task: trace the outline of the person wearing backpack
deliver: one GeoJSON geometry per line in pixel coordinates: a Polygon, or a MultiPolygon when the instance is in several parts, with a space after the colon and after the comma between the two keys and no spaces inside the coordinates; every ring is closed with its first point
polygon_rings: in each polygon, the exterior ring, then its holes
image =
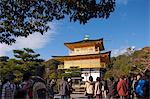
{"type": "Polygon", "coordinates": [[[128,94],[128,91],[126,81],[123,79],[126,77],[122,76],[121,75],[120,80],[117,85],[117,88],[118,94],[120,97],[120,99],[126,99],[128,94]]]}
{"type": "Polygon", "coordinates": [[[62,77],[62,80],[60,84],[60,91],[61,99],[69,99],[70,94],[69,90],[70,91],[69,87],[69,83],[67,82],[67,78],[66,77],[62,77]]]}
{"type": "Polygon", "coordinates": [[[108,94],[107,95],[108,99],[112,99],[116,98],[117,94],[117,84],[114,79],[114,77],[110,77],[108,83],[108,94]]]}
{"type": "Polygon", "coordinates": [[[94,93],[94,96],[96,96],[96,99],[101,99],[102,97],[101,89],[102,85],[100,81],[100,77],[97,77],[96,80],[94,93]]]}
{"type": "Polygon", "coordinates": [[[43,66],[37,66],[36,69],[36,75],[33,79],[33,88],[32,89],[33,99],[49,99],[48,94],[48,89],[46,87],[46,83],[44,79],[43,80],[45,73],[45,67],[43,66]]]}
{"type": "Polygon", "coordinates": [[[48,90],[48,94],[51,99],[54,99],[54,92],[55,94],[54,89],[55,84],[56,86],[56,82],[53,78],[52,80],[49,80],[49,82],[47,86],[48,90]]]}
{"type": "Polygon", "coordinates": [[[137,85],[135,89],[135,91],[138,99],[139,98],[143,98],[148,99],[147,94],[146,94],[148,90],[148,83],[145,79],[145,77],[140,77],[140,78],[137,83],[137,85]]]}
{"type": "Polygon", "coordinates": [[[32,89],[31,88],[32,84],[31,77],[31,73],[29,72],[27,72],[23,74],[23,81],[20,85],[20,87],[17,92],[16,95],[15,99],[16,98],[21,99],[32,99],[31,94],[30,96],[30,92],[32,89]]]}
{"type": "Polygon", "coordinates": [[[16,90],[16,85],[14,83],[15,76],[13,75],[8,75],[8,77],[6,78],[2,87],[2,95],[1,99],[14,99],[15,94],[16,90]]]}
{"type": "Polygon", "coordinates": [[[86,94],[88,97],[88,99],[93,99],[94,93],[94,86],[93,77],[91,75],[89,78],[89,82],[88,80],[85,84],[86,94]]]}
{"type": "Polygon", "coordinates": [[[103,95],[105,99],[107,97],[107,93],[108,89],[107,80],[104,80],[104,77],[101,77],[102,89],[101,87],[102,93],[102,97],[103,95]]]}

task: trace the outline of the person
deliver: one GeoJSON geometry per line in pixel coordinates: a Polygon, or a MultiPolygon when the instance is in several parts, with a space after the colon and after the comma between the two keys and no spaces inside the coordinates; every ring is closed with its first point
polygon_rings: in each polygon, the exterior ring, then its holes
{"type": "Polygon", "coordinates": [[[13,75],[7,75],[9,76],[5,79],[2,89],[2,98],[0,99],[14,99],[15,91],[16,91],[16,87],[14,83],[15,76],[13,75]]]}
{"type": "Polygon", "coordinates": [[[120,97],[120,99],[126,99],[127,97],[128,90],[127,89],[126,81],[123,79],[126,77],[122,76],[121,75],[120,80],[117,85],[117,88],[118,94],[120,97]]]}
{"type": "Polygon", "coordinates": [[[49,80],[48,89],[48,91],[50,99],[54,99],[54,87],[56,84],[55,80],[53,79],[51,80],[49,80]]]}
{"type": "Polygon", "coordinates": [[[110,99],[116,98],[117,94],[117,84],[114,80],[114,77],[110,77],[109,79],[108,86],[108,92],[107,97],[110,99]]]}
{"type": "Polygon", "coordinates": [[[68,81],[69,85],[71,91],[72,89],[72,79],[70,78],[68,78],[68,81]]]}
{"type": "Polygon", "coordinates": [[[146,86],[145,84],[146,88],[145,92],[146,91],[145,95],[147,99],[148,99],[148,98],[150,94],[150,87],[149,83],[150,85],[149,75],[145,75],[146,86]]]}
{"type": "Polygon", "coordinates": [[[85,84],[86,94],[87,92],[88,99],[92,99],[94,94],[94,88],[93,77],[91,75],[89,78],[89,82],[88,80],[85,84]]]}
{"type": "Polygon", "coordinates": [[[61,99],[69,99],[70,92],[68,91],[70,90],[69,87],[69,83],[67,82],[67,78],[66,77],[62,77],[62,80],[60,84],[60,91],[61,99]]]}
{"type": "Polygon", "coordinates": [[[144,75],[142,78],[141,75],[137,75],[139,76],[139,79],[136,87],[135,90],[137,97],[138,98],[143,98],[148,99],[147,92],[148,94],[147,90],[148,92],[148,86],[149,88],[148,84],[147,80],[146,82],[144,75]]]}
{"type": "Polygon", "coordinates": [[[132,81],[131,83],[131,77],[130,76],[126,76],[124,79],[126,83],[127,89],[127,99],[131,99],[131,85],[132,81]]]}
{"type": "Polygon", "coordinates": [[[69,99],[73,99],[71,97],[71,93],[73,92],[72,83],[72,79],[70,78],[68,78],[69,90],[70,96],[69,94],[69,99]]]}
{"type": "Polygon", "coordinates": [[[32,89],[31,85],[32,87],[31,73],[29,72],[27,72],[23,74],[23,81],[20,85],[20,89],[19,87],[16,97],[16,98],[25,99],[31,99],[32,97],[31,93],[32,89]]]}
{"type": "Polygon", "coordinates": [[[102,97],[103,95],[105,99],[107,96],[107,89],[108,91],[107,81],[103,79],[105,78],[103,76],[101,79],[102,86],[102,90],[101,88],[102,92],[102,97]]]}
{"type": "Polygon", "coordinates": [[[135,99],[136,99],[135,86],[135,85],[137,81],[136,76],[134,76],[133,79],[132,84],[132,88],[131,86],[132,90],[132,98],[135,99]]]}
{"type": "Polygon", "coordinates": [[[146,82],[145,87],[146,85],[145,93],[146,91],[145,95],[146,99],[148,99],[150,94],[149,95],[150,91],[149,92],[150,88],[149,84],[150,84],[149,80],[149,76],[147,75],[145,75],[145,80],[146,82]]]}
{"type": "Polygon", "coordinates": [[[43,66],[37,66],[36,69],[36,76],[32,79],[33,81],[33,88],[32,89],[33,99],[48,99],[49,98],[48,95],[48,90],[46,86],[46,83],[44,79],[45,73],[45,67],[43,66]]]}
{"type": "Polygon", "coordinates": [[[2,80],[0,78],[0,99],[1,99],[2,89],[2,80]]]}
{"type": "Polygon", "coordinates": [[[94,96],[96,96],[96,99],[98,99],[102,98],[101,93],[101,89],[102,85],[100,81],[100,77],[97,77],[96,80],[94,93],[94,96]]]}

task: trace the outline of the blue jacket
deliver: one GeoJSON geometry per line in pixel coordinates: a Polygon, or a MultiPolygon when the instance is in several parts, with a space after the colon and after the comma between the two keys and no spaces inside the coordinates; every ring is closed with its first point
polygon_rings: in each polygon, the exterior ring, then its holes
{"type": "Polygon", "coordinates": [[[137,95],[144,97],[144,90],[143,90],[145,86],[146,81],[142,79],[141,81],[140,79],[136,87],[136,88],[135,92],[136,90],[137,95]]]}

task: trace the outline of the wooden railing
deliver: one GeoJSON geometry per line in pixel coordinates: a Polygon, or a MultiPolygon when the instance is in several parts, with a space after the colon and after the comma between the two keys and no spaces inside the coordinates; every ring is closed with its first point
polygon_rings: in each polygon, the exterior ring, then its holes
{"type": "Polygon", "coordinates": [[[62,64],[60,65],[58,65],[58,69],[64,69],[64,65],[62,64]]]}

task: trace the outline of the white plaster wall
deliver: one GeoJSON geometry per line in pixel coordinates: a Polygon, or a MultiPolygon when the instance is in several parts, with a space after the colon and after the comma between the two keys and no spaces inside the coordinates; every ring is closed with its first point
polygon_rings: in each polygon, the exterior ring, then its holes
{"type": "MultiPolygon", "coordinates": [[[[96,78],[100,76],[100,74],[98,73],[91,73],[92,78],[93,76],[93,81],[96,81],[96,78]]],[[[90,73],[86,76],[84,75],[86,74],[80,74],[82,75],[80,76],[85,78],[81,80],[83,81],[87,81],[89,79],[90,73]]]]}

